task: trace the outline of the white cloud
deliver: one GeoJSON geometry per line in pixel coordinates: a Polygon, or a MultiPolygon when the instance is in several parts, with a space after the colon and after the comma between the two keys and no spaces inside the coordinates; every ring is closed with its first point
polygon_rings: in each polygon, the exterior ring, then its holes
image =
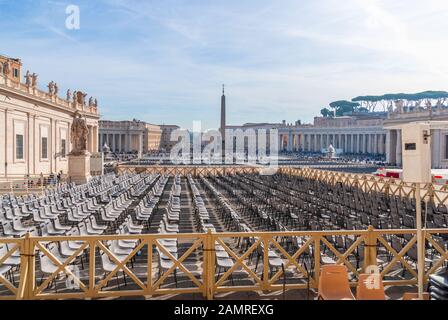
{"type": "Polygon", "coordinates": [[[97,97],[104,106],[102,113],[105,117],[120,118],[144,117],[151,122],[179,123],[188,127],[199,115],[210,128],[218,123],[220,86],[224,81],[228,86],[229,123],[261,121],[302,120],[311,121],[321,107],[336,99],[348,99],[357,95],[404,91],[408,92],[432,89],[447,89],[442,85],[447,82],[448,60],[445,56],[448,46],[442,39],[448,27],[446,2],[434,0],[420,1],[415,0],[389,1],[370,0],[280,1],[275,2],[262,0],[203,3],[176,1],[149,2],[145,1],[104,0],[99,3],[81,1],[82,26],[80,32],[68,32],[62,27],[65,16],[41,3],[33,20],[8,22],[8,32],[0,35],[0,41],[8,44],[8,53],[22,57],[27,68],[38,71],[43,81],[57,80],[63,88],[83,89],[97,97]]]}

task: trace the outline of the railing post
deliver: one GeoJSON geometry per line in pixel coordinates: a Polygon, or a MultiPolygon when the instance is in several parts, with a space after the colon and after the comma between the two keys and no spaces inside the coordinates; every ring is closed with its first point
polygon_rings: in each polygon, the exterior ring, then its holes
{"type": "Polygon", "coordinates": [[[374,230],[373,226],[369,225],[369,226],[367,230],[367,235],[365,236],[363,268],[364,272],[366,272],[366,268],[370,266],[376,266],[377,264],[377,248],[376,250],[377,242],[377,236],[374,230]]]}
{"type": "Polygon", "coordinates": [[[89,282],[88,293],[87,293],[90,298],[94,298],[93,297],[95,293],[95,270],[96,266],[95,259],[96,248],[95,247],[96,241],[92,239],[93,240],[89,240],[89,282]]]}
{"type": "Polygon", "coordinates": [[[24,238],[20,248],[20,282],[16,299],[21,300],[23,299],[28,300],[32,299],[33,295],[34,287],[35,269],[34,258],[34,247],[30,238],[30,233],[27,233],[24,238]]]}
{"type": "Polygon", "coordinates": [[[205,295],[208,300],[212,300],[214,295],[214,282],[215,278],[214,265],[214,249],[215,251],[214,242],[214,238],[210,229],[208,231],[205,237],[204,244],[205,253],[204,256],[204,263],[203,278],[205,289],[205,295]]]}
{"type": "Polygon", "coordinates": [[[320,240],[321,236],[320,235],[316,235],[314,241],[314,269],[315,285],[317,289],[317,287],[319,283],[320,269],[321,256],[320,244],[320,240]]]}
{"type": "Polygon", "coordinates": [[[269,240],[268,240],[266,235],[263,235],[262,239],[263,243],[263,275],[262,290],[268,290],[269,284],[269,240]]]}

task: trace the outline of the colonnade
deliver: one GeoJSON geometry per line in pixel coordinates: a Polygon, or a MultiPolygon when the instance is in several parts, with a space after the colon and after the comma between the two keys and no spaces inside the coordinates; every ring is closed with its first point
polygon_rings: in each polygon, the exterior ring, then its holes
{"type": "Polygon", "coordinates": [[[320,152],[323,148],[327,148],[330,144],[337,149],[342,149],[342,153],[365,154],[370,154],[381,155],[386,154],[386,140],[387,136],[386,132],[382,133],[373,132],[351,133],[295,133],[291,131],[284,133],[280,132],[279,135],[280,140],[279,142],[280,150],[289,151],[320,152]]]}
{"type": "Polygon", "coordinates": [[[129,133],[99,133],[100,147],[101,150],[105,143],[110,149],[111,151],[116,152],[125,152],[136,151],[140,153],[143,152],[143,135],[140,133],[135,134],[129,133]]]}

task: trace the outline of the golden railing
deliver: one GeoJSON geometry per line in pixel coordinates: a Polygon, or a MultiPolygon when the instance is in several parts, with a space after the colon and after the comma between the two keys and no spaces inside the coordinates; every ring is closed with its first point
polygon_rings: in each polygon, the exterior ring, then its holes
{"type": "Polygon", "coordinates": [[[185,176],[190,174],[194,176],[203,175],[217,175],[221,174],[224,175],[228,174],[245,173],[258,173],[261,168],[254,166],[187,166],[153,165],[150,166],[146,165],[119,165],[116,169],[117,173],[122,174],[127,172],[136,173],[151,173],[173,175],[180,175],[185,176]]]}
{"type": "MultiPolygon", "coordinates": [[[[173,295],[191,293],[201,294],[208,299],[213,299],[218,293],[244,291],[272,291],[296,289],[316,288],[319,281],[319,271],[322,264],[329,262],[322,257],[331,257],[335,263],[347,265],[352,287],[357,284],[358,275],[368,267],[377,265],[385,285],[415,285],[417,281],[416,262],[406,256],[416,244],[416,231],[411,229],[387,230],[374,230],[371,226],[368,230],[239,233],[229,232],[219,233],[181,234],[112,235],[79,237],[27,237],[19,239],[0,239],[0,244],[9,243],[9,249],[0,260],[0,267],[15,253],[20,252],[19,280],[17,285],[0,275],[0,299],[75,299],[139,296],[173,295]],[[106,243],[111,240],[135,240],[136,244],[130,253],[119,257],[110,250],[106,243]],[[61,259],[47,245],[60,244],[64,241],[78,241],[79,247],[70,257],[61,259]],[[68,277],[77,287],[54,292],[48,287],[61,275],[68,277]],[[124,289],[107,286],[117,276],[119,272],[133,281],[132,285],[124,289]],[[222,270],[218,270],[218,246],[227,253],[233,263],[222,270]],[[162,243],[164,239],[175,239],[183,246],[177,257],[162,243]],[[86,260],[86,269],[77,274],[72,263],[81,256],[86,260]],[[45,274],[41,272],[40,262],[45,256],[54,266],[53,270],[45,274]],[[351,244],[344,248],[338,247],[329,237],[340,237],[351,240],[351,244]],[[102,267],[101,253],[107,256],[115,266],[106,273],[102,267]],[[398,235],[402,241],[402,248],[396,251],[387,238],[398,235]],[[283,265],[272,267],[271,252],[275,252],[283,265]],[[161,252],[171,263],[161,270],[159,262],[161,252]],[[174,287],[179,276],[183,278],[182,287],[174,287]],[[233,277],[240,276],[235,284],[233,277]],[[396,275],[404,270],[404,276],[396,275]]],[[[448,252],[437,239],[441,234],[448,234],[448,229],[428,229],[424,231],[427,262],[425,270],[425,282],[431,274],[437,272],[447,263],[448,252]]]]}
{"type": "MultiPolygon", "coordinates": [[[[340,183],[344,185],[358,188],[364,192],[368,193],[375,192],[383,193],[388,196],[397,196],[402,197],[415,198],[416,183],[405,183],[400,179],[384,177],[380,177],[370,174],[365,174],[351,173],[314,169],[305,167],[301,168],[280,166],[276,172],[318,181],[332,185],[340,183]]],[[[241,173],[253,174],[257,174],[266,169],[259,166],[245,166],[241,165],[237,166],[189,166],[129,165],[121,165],[116,168],[118,174],[122,174],[127,172],[138,173],[142,172],[175,175],[180,175],[184,176],[190,174],[194,176],[203,175],[229,175],[241,173]]],[[[425,183],[420,185],[421,200],[426,202],[431,201],[436,205],[441,204],[448,205],[448,184],[425,183]]]]}
{"type": "MultiPolygon", "coordinates": [[[[375,192],[383,193],[388,196],[397,196],[402,197],[415,198],[416,183],[408,183],[398,179],[384,177],[380,177],[370,174],[363,174],[339,172],[306,168],[299,168],[283,167],[279,171],[282,173],[323,182],[332,185],[340,183],[344,185],[358,188],[366,193],[375,192]]],[[[420,185],[421,201],[432,201],[435,205],[442,204],[448,204],[448,184],[422,183],[420,185]]]]}

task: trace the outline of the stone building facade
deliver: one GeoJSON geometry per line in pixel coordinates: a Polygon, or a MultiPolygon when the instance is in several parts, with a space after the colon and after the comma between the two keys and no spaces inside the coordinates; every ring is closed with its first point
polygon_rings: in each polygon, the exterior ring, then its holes
{"type": "Polygon", "coordinates": [[[151,124],[135,119],[131,121],[119,121],[101,120],[99,124],[99,134],[100,148],[106,144],[112,152],[123,153],[135,152],[141,154],[160,150],[162,135],[162,130],[159,125],[151,124]]]}
{"type": "MultiPolygon", "coordinates": [[[[262,123],[258,124],[250,123],[239,126],[225,126],[229,129],[252,129],[256,131],[260,129],[277,129],[279,134],[279,150],[290,152],[319,152],[331,144],[337,149],[342,149],[343,153],[361,155],[384,156],[387,163],[398,166],[402,166],[402,149],[401,130],[397,129],[399,125],[407,123],[435,120],[448,122],[448,107],[440,103],[432,104],[428,100],[424,107],[403,106],[403,101],[395,101],[395,107],[391,107],[389,111],[380,113],[370,113],[338,117],[315,117],[313,124],[302,124],[298,121],[291,125],[285,121],[281,123],[262,123]]],[[[432,169],[443,169],[448,168],[448,123],[446,128],[431,130],[431,149],[432,169]]]]}
{"type": "Polygon", "coordinates": [[[20,80],[22,73],[20,60],[0,56],[1,71],[0,76],[0,179],[22,178],[26,175],[46,175],[59,172],[67,173],[68,167],[68,154],[72,148],[71,143],[70,130],[74,115],[77,110],[85,118],[89,130],[87,144],[88,151],[92,153],[98,151],[98,124],[99,116],[97,104],[94,105],[92,98],[90,104],[74,99],[68,93],[66,98],[61,98],[58,94],[58,88],[50,85],[48,92],[38,89],[38,75],[27,72],[25,83],[20,80]],[[10,65],[5,68],[5,64],[10,65]]]}
{"type": "Polygon", "coordinates": [[[162,132],[161,140],[160,144],[160,148],[162,151],[169,152],[172,148],[177,142],[178,141],[171,141],[171,133],[176,130],[180,129],[180,127],[176,125],[167,125],[163,124],[165,125],[160,125],[162,132]]]}

